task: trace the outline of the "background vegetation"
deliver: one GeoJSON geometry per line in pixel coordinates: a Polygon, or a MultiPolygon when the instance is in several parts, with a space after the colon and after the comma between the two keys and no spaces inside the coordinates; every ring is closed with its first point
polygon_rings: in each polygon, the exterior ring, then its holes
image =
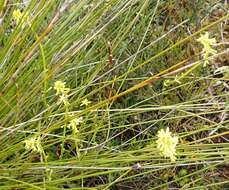
{"type": "Polygon", "coordinates": [[[229,150],[228,133],[229,86],[228,53],[228,5],[226,0],[143,0],[82,0],[78,1],[68,0],[0,0],[0,7],[0,186],[0,190],[48,189],[52,190],[65,189],[212,189],[228,189],[229,176],[228,171],[229,150]],[[179,137],[176,163],[160,155],[156,147],[157,131],[167,127],[179,137]],[[202,46],[195,40],[208,31],[211,38],[217,39],[217,54],[204,68],[201,53],[202,46]],[[70,107],[59,103],[54,87],[55,81],[63,81],[70,90],[69,97],[70,107]],[[43,153],[26,150],[24,140],[40,135],[43,153]],[[74,134],[66,127],[71,119],[83,117],[83,121],[78,128],[78,133],[74,134]],[[14,10],[20,10],[23,16],[17,21],[13,16],[14,10]],[[81,104],[86,98],[92,102],[87,106],[81,104]]]}

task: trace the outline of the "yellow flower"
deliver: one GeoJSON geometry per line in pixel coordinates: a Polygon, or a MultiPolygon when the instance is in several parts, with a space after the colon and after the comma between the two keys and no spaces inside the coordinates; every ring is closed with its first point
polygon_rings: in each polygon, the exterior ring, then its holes
{"type": "Polygon", "coordinates": [[[172,80],[168,79],[166,79],[163,83],[164,86],[166,87],[170,86],[173,82],[172,80]]]}
{"type": "Polygon", "coordinates": [[[25,145],[25,149],[30,150],[37,152],[42,152],[42,148],[40,140],[40,137],[33,137],[29,139],[24,141],[25,145]]]}
{"type": "Polygon", "coordinates": [[[197,40],[199,42],[204,46],[203,49],[204,52],[208,52],[214,54],[217,52],[217,51],[212,48],[211,46],[216,44],[216,39],[214,38],[209,38],[209,34],[207,31],[205,34],[200,36],[197,40]]]}
{"type": "Polygon", "coordinates": [[[26,26],[25,25],[25,23],[28,17],[28,14],[25,14],[23,17],[23,15],[19,9],[17,9],[13,11],[13,18],[17,24],[19,23],[22,18],[22,27],[26,26]]]}
{"type": "Polygon", "coordinates": [[[54,84],[54,88],[56,91],[56,95],[63,94],[67,95],[69,93],[70,89],[65,87],[65,82],[60,81],[56,81],[54,84]]]}
{"type": "Polygon", "coordinates": [[[65,106],[69,106],[70,104],[68,100],[68,99],[67,95],[63,94],[61,96],[60,94],[59,102],[63,103],[61,102],[63,102],[65,106]]]}
{"type": "Polygon", "coordinates": [[[83,105],[87,106],[92,102],[87,99],[84,99],[81,104],[80,106],[85,106],[83,105]]]}
{"type": "Polygon", "coordinates": [[[22,16],[22,14],[20,10],[18,9],[17,9],[13,11],[13,18],[16,22],[18,24],[19,23],[22,16]]]}
{"type": "Polygon", "coordinates": [[[176,160],[176,146],[178,143],[178,137],[176,136],[172,136],[170,130],[169,132],[169,128],[165,129],[167,130],[161,129],[160,132],[159,130],[157,135],[158,139],[156,142],[157,143],[157,147],[160,151],[161,153],[164,157],[168,157],[170,158],[172,162],[176,160]]]}
{"type": "Polygon", "coordinates": [[[83,117],[79,117],[79,118],[74,119],[70,121],[70,123],[67,127],[72,129],[74,133],[77,133],[78,131],[77,126],[81,125],[79,124],[83,122],[83,117]]]}
{"type": "Polygon", "coordinates": [[[209,38],[209,34],[207,31],[205,34],[200,36],[197,40],[199,42],[203,45],[203,58],[205,59],[205,63],[208,63],[208,60],[207,60],[210,54],[214,55],[218,52],[216,50],[211,47],[212,46],[216,44],[216,39],[214,38],[209,38]]]}

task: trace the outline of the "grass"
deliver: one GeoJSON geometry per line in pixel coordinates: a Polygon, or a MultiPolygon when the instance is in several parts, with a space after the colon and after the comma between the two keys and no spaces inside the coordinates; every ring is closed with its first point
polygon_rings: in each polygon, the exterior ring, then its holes
{"type": "Polygon", "coordinates": [[[214,0],[209,1],[161,0],[150,1],[128,0],[108,0],[55,1],[35,0],[30,1],[2,0],[0,4],[0,140],[0,189],[6,190],[43,189],[153,189],[228,189],[228,174],[227,170],[229,157],[228,130],[229,89],[228,84],[229,80],[227,38],[228,7],[226,2],[214,0]],[[158,130],[168,128],[180,138],[177,147],[177,159],[174,163],[161,155],[156,144],[158,130]],[[200,44],[197,40],[204,32],[209,32],[211,38],[217,38],[217,55],[209,56],[209,64],[204,67],[200,44]],[[60,102],[54,88],[55,81],[63,81],[70,90],[68,98],[69,107],[60,102]],[[42,151],[38,152],[25,149],[25,140],[38,135],[41,139],[42,151]],[[68,126],[70,121],[83,116],[83,122],[78,126],[78,132],[74,133],[68,126]],[[13,17],[13,11],[19,9],[23,15],[18,23],[13,17]],[[80,105],[86,98],[92,103],[87,106],[80,105]]]}

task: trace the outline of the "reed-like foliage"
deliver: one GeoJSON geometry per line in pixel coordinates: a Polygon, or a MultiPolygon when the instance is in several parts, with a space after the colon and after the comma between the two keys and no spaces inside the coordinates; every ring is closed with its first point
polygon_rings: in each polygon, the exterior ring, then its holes
{"type": "MultiPolygon", "coordinates": [[[[0,0],[0,7],[0,190],[48,189],[55,190],[67,188],[74,189],[226,189],[228,181],[226,170],[229,158],[228,128],[229,88],[228,84],[229,76],[227,40],[228,34],[227,28],[228,10],[227,4],[221,1],[150,0],[44,0],[0,0]],[[178,143],[176,147],[176,157],[168,158],[163,156],[157,146],[158,130],[169,128],[178,143]],[[199,37],[208,32],[212,47],[208,55],[203,56],[201,41],[199,37]]],[[[164,152],[169,150],[163,147],[164,152]]]]}

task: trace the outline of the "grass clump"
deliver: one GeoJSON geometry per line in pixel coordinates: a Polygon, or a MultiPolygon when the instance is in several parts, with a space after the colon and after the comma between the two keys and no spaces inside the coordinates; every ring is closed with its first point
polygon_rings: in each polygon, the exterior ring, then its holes
{"type": "Polygon", "coordinates": [[[174,0],[164,1],[117,0],[45,1],[33,0],[29,1],[3,0],[0,4],[0,158],[0,189],[98,189],[214,189],[227,189],[228,185],[227,167],[229,151],[228,140],[228,114],[229,104],[228,81],[229,77],[227,39],[228,34],[227,27],[228,12],[227,5],[219,1],[178,1],[174,0]]]}

